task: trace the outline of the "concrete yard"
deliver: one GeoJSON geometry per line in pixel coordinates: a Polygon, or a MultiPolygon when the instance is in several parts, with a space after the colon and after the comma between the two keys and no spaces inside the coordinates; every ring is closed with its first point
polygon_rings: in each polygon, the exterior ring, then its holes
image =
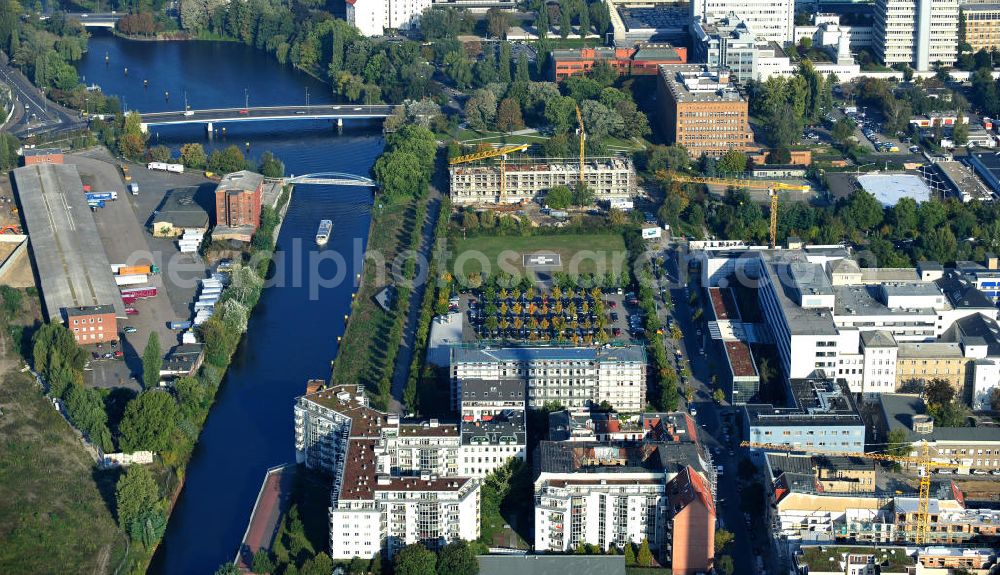
{"type": "Polygon", "coordinates": [[[140,193],[137,197],[127,193],[117,161],[102,148],[67,156],[65,162],[75,165],[95,191],[114,191],[118,193],[118,200],[107,202],[106,207],[95,212],[94,219],[109,262],[117,264],[138,264],[155,263],[163,273],[151,276],[147,285],[158,289],[157,297],[137,301],[134,306],[140,314],[127,317],[121,324],[137,328],[135,333],[122,335],[122,349],[125,353],[125,361],[99,360],[91,362],[91,385],[103,387],[126,385],[134,387],[137,383],[129,379],[141,375],[141,355],[151,332],[157,331],[163,353],[179,343],[179,332],[168,329],[167,322],[190,319],[198,278],[205,277],[206,267],[197,254],[180,254],[174,241],[152,237],[145,227],[155,208],[169,189],[179,183],[186,185],[205,178],[198,176],[148,172],[144,166],[132,165],[129,172],[140,186],[140,193]],[[150,178],[139,176],[139,172],[156,174],[150,178]],[[182,268],[186,273],[169,273],[182,268]]]}
{"type": "Polygon", "coordinates": [[[14,170],[15,187],[30,237],[30,248],[41,282],[41,290],[48,320],[62,322],[63,308],[102,305],[112,305],[119,317],[125,318],[124,305],[110,270],[110,266],[92,215],[87,203],[76,167],[71,165],[34,165],[14,170]]]}

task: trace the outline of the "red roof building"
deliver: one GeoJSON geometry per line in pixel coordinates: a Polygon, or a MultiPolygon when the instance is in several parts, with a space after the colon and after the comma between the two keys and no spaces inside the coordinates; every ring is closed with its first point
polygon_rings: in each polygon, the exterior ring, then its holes
{"type": "Polygon", "coordinates": [[[606,47],[554,50],[551,55],[553,64],[550,77],[556,81],[575,75],[587,73],[598,61],[606,61],[620,76],[637,75],[656,75],[660,64],[682,64],[687,62],[687,48],[675,47],[668,44],[644,44],[631,48],[610,48],[606,47]]]}

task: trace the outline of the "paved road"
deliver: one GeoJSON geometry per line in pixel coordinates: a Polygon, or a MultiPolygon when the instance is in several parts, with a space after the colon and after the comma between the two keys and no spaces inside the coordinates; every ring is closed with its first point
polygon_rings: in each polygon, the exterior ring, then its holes
{"type": "MultiPolygon", "coordinates": [[[[402,402],[413,356],[413,346],[420,313],[420,308],[425,292],[432,280],[428,277],[427,281],[421,282],[411,292],[407,318],[403,330],[403,339],[396,357],[391,387],[391,410],[401,413],[405,410],[402,402]]],[[[425,262],[430,262],[435,229],[438,221],[441,198],[440,189],[446,189],[447,182],[443,181],[443,174],[447,172],[442,169],[435,169],[435,180],[430,184],[427,214],[422,230],[419,252],[425,262]]]]}
{"type": "Polygon", "coordinates": [[[281,106],[238,108],[228,108],[148,113],[141,114],[144,123],[151,126],[157,125],[213,122],[291,119],[335,118],[339,117],[350,118],[382,118],[391,114],[396,107],[391,105],[364,105],[338,104],[340,105],[281,106]]]}
{"type": "MultiPolygon", "coordinates": [[[[692,377],[686,382],[695,388],[694,400],[684,409],[696,408],[695,419],[701,427],[705,444],[712,451],[716,466],[721,465],[724,470],[717,483],[717,507],[720,527],[734,533],[734,540],[724,552],[734,558],[736,575],[755,575],[753,556],[767,549],[766,531],[760,518],[754,518],[753,530],[747,523],[740,505],[743,486],[738,476],[738,465],[741,457],[739,424],[731,407],[717,404],[712,400],[711,378],[714,373],[723,382],[725,375],[719,367],[725,365],[719,345],[711,340],[703,319],[696,322],[691,319],[695,307],[690,302],[691,295],[699,290],[686,289],[686,244],[671,244],[657,254],[664,259],[662,283],[669,291],[673,305],[669,313],[662,300],[658,301],[661,322],[666,325],[667,316],[677,324],[683,334],[682,340],[675,342],[667,337],[668,352],[675,360],[676,368],[679,374],[685,362],[689,362],[692,377]],[[681,349],[682,358],[678,358],[673,349],[681,349]]],[[[765,564],[772,566],[777,564],[765,559],[765,564]]]]}
{"type": "Polygon", "coordinates": [[[8,58],[0,53],[0,80],[11,86],[15,99],[15,113],[10,123],[2,127],[20,137],[41,132],[57,132],[78,129],[86,125],[77,112],[50,101],[19,71],[8,65],[8,58]]]}

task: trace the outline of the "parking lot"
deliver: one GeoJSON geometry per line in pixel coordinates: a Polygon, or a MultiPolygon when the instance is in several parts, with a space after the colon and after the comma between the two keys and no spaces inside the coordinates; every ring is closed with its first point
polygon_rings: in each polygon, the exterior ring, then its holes
{"type": "Polygon", "coordinates": [[[196,278],[205,277],[205,266],[197,255],[180,254],[174,242],[151,237],[145,225],[168,189],[179,184],[188,185],[206,181],[200,176],[160,173],[147,177],[145,168],[131,167],[129,172],[141,188],[138,197],[127,193],[118,162],[102,149],[66,156],[66,162],[77,166],[83,182],[96,192],[116,192],[119,199],[106,202],[105,207],[95,209],[93,214],[98,231],[109,261],[113,264],[156,264],[164,273],[150,275],[147,287],[157,287],[157,297],[138,300],[132,307],[138,312],[120,323],[120,329],[135,328],[134,333],[122,333],[120,347],[112,348],[109,343],[100,347],[88,346],[87,351],[103,357],[92,359],[87,375],[88,383],[97,387],[114,387],[123,386],[137,388],[142,369],[141,355],[152,331],[158,333],[163,354],[179,342],[179,332],[168,330],[168,322],[189,319],[197,285],[196,278]],[[175,266],[183,267],[187,273],[174,275],[190,281],[174,281],[168,272],[175,266]],[[124,351],[124,360],[104,359],[103,355],[116,349],[124,351]]]}
{"type": "MultiPolygon", "coordinates": [[[[501,306],[505,303],[510,311],[504,312],[502,307],[497,312],[508,321],[504,324],[498,319],[498,326],[491,329],[486,326],[481,293],[465,293],[452,300],[452,311],[461,311],[463,319],[462,337],[465,342],[473,342],[482,339],[499,339],[543,342],[542,334],[550,323],[555,323],[553,317],[565,314],[567,318],[589,313],[583,311],[584,298],[575,297],[561,302],[566,311],[558,312],[551,292],[540,292],[530,300],[523,298],[508,298],[501,301],[501,306]],[[515,317],[520,318],[522,314],[516,314],[512,308],[519,303],[525,308],[534,304],[537,309],[532,315],[538,323],[534,324],[528,316],[515,324],[515,317]]],[[[605,325],[608,340],[623,343],[642,339],[644,335],[644,320],[634,295],[613,293],[603,293],[605,325]]],[[[593,335],[594,329],[580,327],[578,336],[593,335]]],[[[582,320],[581,326],[597,318],[582,320]]]]}

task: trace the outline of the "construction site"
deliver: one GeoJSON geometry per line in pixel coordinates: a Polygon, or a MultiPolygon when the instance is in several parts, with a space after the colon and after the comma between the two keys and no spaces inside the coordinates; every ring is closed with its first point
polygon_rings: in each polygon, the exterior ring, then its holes
{"type": "Polygon", "coordinates": [[[594,202],[606,202],[634,198],[638,192],[636,173],[632,160],[626,156],[595,157],[585,158],[586,133],[580,109],[577,106],[576,112],[579,153],[577,158],[524,158],[508,159],[512,154],[529,150],[527,144],[505,146],[456,157],[449,160],[449,177],[452,202],[458,205],[484,205],[521,204],[542,199],[552,188],[563,186],[572,189],[579,185],[589,188],[593,193],[594,202]]]}
{"type": "Polygon", "coordinates": [[[474,165],[456,164],[450,165],[449,172],[452,201],[457,205],[480,204],[517,203],[540,199],[551,189],[558,186],[575,187],[580,180],[593,191],[596,202],[632,198],[637,194],[636,172],[631,158],[619,157],[589,158],[585,161],[582,175],[578,164],[569,159],[528,158],[490,164],[482,163],[474,165]]]}

